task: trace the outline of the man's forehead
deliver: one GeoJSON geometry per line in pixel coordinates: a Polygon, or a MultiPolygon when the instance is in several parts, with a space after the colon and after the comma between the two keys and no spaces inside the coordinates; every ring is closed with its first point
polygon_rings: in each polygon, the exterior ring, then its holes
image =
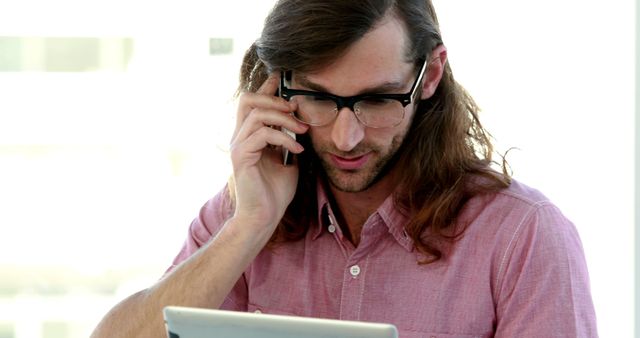
{"type": "Polygon", "coordinates": [[[413,63],[406,62],[402,65],[391,68],[369,67],[363,67],[359,70],[333,71],[322,70],[311,72],[293,72],[292,77],[292,83],[297,86],[301,86],[307,89],[322,92],[326,92],[338,95],[355,95],[367,93],[394,93],[406,90],[412,83],[416,67],[413,63]]]}
{"type": "Polygon", "coordinates": [[[383,20],[361,38],[354,43],[332,62],[311,71],[298,73],[294,72],[293,77],[294,83],[303,83],[314,89],[332,92],[338,95],[356,95],[355,93],[365,90],[382,88],[391,90],[402,89],[410,82],[416,67],[414,62],[406,59],[406,44],[407,40],[405,25],[399,20],[391,16],[383,20]]]}

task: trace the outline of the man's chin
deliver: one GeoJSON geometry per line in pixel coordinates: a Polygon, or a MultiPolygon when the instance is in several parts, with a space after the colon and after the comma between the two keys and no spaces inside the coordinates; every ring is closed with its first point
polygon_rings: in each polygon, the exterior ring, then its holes
{"type": "Polygon", "coordinates": [[[373,185],[376,177],[368,177],[361,172],[337,172],[333,171],[327,173],[328,179],[331,185],[337,190],[342,192],[353,193],[361,192],[366,190],[373,185]]]}

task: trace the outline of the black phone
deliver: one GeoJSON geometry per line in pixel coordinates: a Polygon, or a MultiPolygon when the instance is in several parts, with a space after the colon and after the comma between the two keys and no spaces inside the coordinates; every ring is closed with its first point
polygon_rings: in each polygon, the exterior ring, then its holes
{"type": "MultiPolygon", "coordinates": [[[[288,165],[292,164],[292,160],[293,154],[291,154],[289,150],[284,147],[282,147],[282,157],[283,165],[288,165]]],[[[288,135],[295,140],[296,140],[296,134],[293,132],[283,127],[281,131],[288,135]]],[[[278,96],[283,97],[280,95],[281,91],[280,85],[279,87],[276,96],[278,96]]]]}

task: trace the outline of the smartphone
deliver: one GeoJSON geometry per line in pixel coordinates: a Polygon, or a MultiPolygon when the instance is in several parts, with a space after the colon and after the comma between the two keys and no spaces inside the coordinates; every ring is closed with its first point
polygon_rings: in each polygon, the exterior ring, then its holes
{"type": "MultiPolygon", "coordinates": [[[[284,147],[282,149],[283,165],[288,165],[292,164],[292,160],[293,154],[291,154],[289,150],[284,147]]],[[[285,128],[282,128],[283,133],[284,132],[295,140],[296,138],[296,134],[289,130],[285,128]]]]}
{"type": "MultiPolygon", "coordinates": [[[[282,157],[283,165],[288,165],[292,164],[292,158],[293,156],[287,148],[283,147],[282,148],[282,157]]],[[[288,135],[295,140],[296,140],[296,134],[293,132],[283,127],[282,126],[281,131],[288,135]]],[[[282,81],[281,81],[277,92],[276,95],[282,97],[281,92],[282,92],[280,87],[282,83],[282,81]]]]}

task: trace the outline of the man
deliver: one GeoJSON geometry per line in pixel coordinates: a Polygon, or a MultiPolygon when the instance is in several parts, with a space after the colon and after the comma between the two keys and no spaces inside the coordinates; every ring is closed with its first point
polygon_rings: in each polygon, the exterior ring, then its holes
{"type": "Polygon", "coordinates": [[[162,309],[166,304],[392,323],[398,327],[401,337],[597,337],[584,254],[574,226],[541,194],[492,169],[490,140],[479,122],[475,103],[453,79],[432,5],[429,0],[328,0],[280,0],[266,20],[262,35],[245,55],[235,133],[230,147],[234,173],[229,185],[203,207],[173,265],[159,283],[130,297],[115,307],[94,332],[95,337],[157,337],[163,335],[162,309]],[[282,147],[295,155],[294,164],[283,166],[282,147]],[[298,135],[292,139],[283,128],[298,135]]]}

